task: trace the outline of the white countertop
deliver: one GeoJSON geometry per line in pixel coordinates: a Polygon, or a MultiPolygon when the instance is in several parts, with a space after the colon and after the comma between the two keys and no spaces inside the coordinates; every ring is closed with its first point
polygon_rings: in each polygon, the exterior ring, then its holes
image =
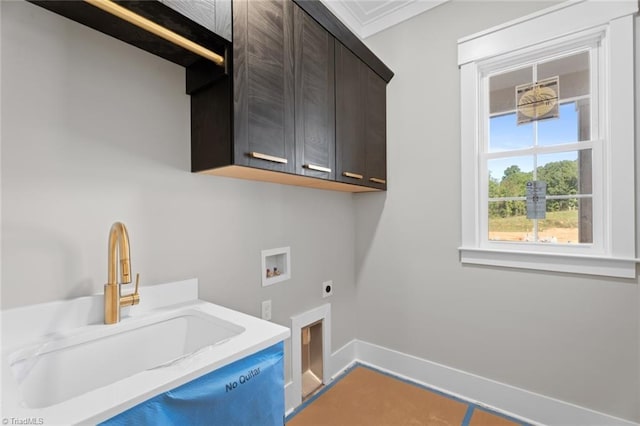
{"type": "Polygon", "coordinates": [[[100,334],[115,325],[103,325],[103,294],[24,307],[2,311],[2,418],[7,420],[7,424],[19,424],[22,419],[34,419],[42,424],[93,424],[103,421],[148,399],[268,347],[289,337],[291,332],[288,328],[210,303],[198,300],[197,291],[197,279],[183,281],[140,288],[141,305],[123,309],[121,322],[115,326],[125,328],[158,315],[169,316],[187,309],[220,318],[244,328],[243,332],[218,345],[208,347],[189,356],[188,361],[165,367],[143,371],[109,385],[88,392],[54,405],[38,409],[28,408],[22,400],[19,384],[9,365],[11,354],[31,344],[65,338],[89,331],[100,334]]]}

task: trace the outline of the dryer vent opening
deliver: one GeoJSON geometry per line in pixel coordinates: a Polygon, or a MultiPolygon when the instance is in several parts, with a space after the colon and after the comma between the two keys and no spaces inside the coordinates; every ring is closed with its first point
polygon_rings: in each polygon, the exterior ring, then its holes
{"type": "Polygon", "coordinates": [[[323,321],[320,320],[301,329],[301,363],[302,369],[301,373],[302,377],[302,399],[304,400],[311,396],[323,386],[323,321]]]}

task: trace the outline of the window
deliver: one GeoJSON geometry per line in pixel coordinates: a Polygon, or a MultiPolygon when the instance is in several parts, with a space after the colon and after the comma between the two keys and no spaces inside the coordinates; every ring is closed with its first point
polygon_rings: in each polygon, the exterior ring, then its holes
{"type": "Polygon", "coordinates": [[[631,2],[604,5],[596,0],[560,5],[459,41],[459,63],[461,72],[462,200],[462,231],[461,262],[635,278],[635,258],[633,48],[633,16],[637,11],[637,3],[631,2]]]}
{"type": "MultiPolygon", "coordinates": [[[[487,175],[486,187],[481,193],[482,199],[483,229],[489,241],[506,241],[514,243],[593,244],[593,172],[592,154],[593,146],[603,143],[598,136],[598,114],[591,114],[591,103],[597,100],[598,66],[591,67],[592,60],[597,63],[598,39],[576,51],[565,52],[524,65],[518,60],[518,68],[512,69],[511,60],[481,77],[484,81],[481,97],[487,100],[486,113],[481,118],[488,131],[481,135],[481,173],[487,175]],[[545,196],[541,203],[543,211],[537,215],[532,215],[527,207],[527,182],[545,182],[545,196]],[[539,81],[551,81],[554,87],[549,89],[549,100],[540,100],[536,106],[535,91],[526,89],[539,81]],[[519,87],[522,96],[517,100],[519,87]],[[543,111],[545,116],[538,117],[543,111]]],[[[544,97],[544,93],[539,91],[537,97],[544,97]]],[[[602,229],[598,222],[595,228],[602,229]]]]}

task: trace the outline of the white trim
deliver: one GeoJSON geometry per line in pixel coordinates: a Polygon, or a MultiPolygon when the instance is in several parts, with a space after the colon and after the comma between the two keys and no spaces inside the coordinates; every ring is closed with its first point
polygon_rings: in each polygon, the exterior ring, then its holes
{"type": "MultiPolygon", "coordinates": [[[[348,27],[353,32],[360,38],[363,39],[400,23],[437,6],[449,0],[432,0],[428,1],[412,0],[396,3],[394,8],[378,14],[377,10],[367,11],[367,17],[363,20],[354,12],[353,8],[359,7],[358,4],[349,4],[344,1],[322,0],[322,3],[348,27]]],[[[380,6],[386,6],[394,0],[388,0],[380,6]]]]}
{"type": "Polygon", "coordinates": [[[327,303],[323,305],[300,314],[291,317],[291,373],[292,383],[289,392],[288,400],[291,405],[296,407],[302,403],[302,383],[301,372],[302,368],[301,355],[301,329],[320,320],[323,320],[322,333],[323,361],[323,372],[322,383],[326,384],[330,381],[331,337],[331,305],[327,303]]]}
{"type": "Polygon", "coordinates": [[[479,239],[479,201],[480,187],[476,179],[479,174],[479,118],[477,112],[479,100],[479,90],[478,67],[476,63],[471,63],[460,68],[461,82],[461,138],[463,145],[461,152],[461,165],[462,177],[461,181],[462,241],[462,246],[475,247],[479,239]]]}
{"type": "Polygon", "coordinates": [[[349,342],[332,354],[330,361],[330,368],[329,373],[332,381],[338,376],[351,366],[353,365],[356,359],[356,341],[358,340],[354,339],[349,342]]]}
{"type": "Polygon", "coordinates": [[[366,38],[409,19],[448,1],[449,0],[441,0],[419,1],[414,0],[404,3],[402,7],[398,7],[380,16],[377,16],[373,19],[369,19],[362,24],[360,34],[361,38],[366,38]]]}
{"type": "Polygon", "coordinates": [[[624,278],[636,278],[636,263],[640,263],[640,259],[572,255],[551,253],[531,252],[488,249],[471,247],[460,247],[460,259],[462,263],[549,271],[624,278]]]}
{"type": "MultiPolygon", "coordinates": [[[[360,340],[352,340],[333,354],[331,358],[332,371],[332,379],[357,362],[366,365],[458,398],[535,425],[628,426],[640,426],[640,424],[615,417],[573,404],[522,389],[444,365],[360,340]]],[[[299,405],[291,405],[292,382],[284,387],[287,397],[286,414],[288,415],[299,405]]]]}
{"type": "Polygon", "coordinates": [[[343,2],[338,1],[322,0],[322,3],[350,30],[356,34],[359,38],[363,39],[362,32],[363,30],[362,25],[351,9],[346,6],[343,2]]]}
{"type": "Polygon", "coordinates": [[[572,6],[586,0],[568,0],[532,13],[495,26],[458,39],[458,44],[470,41],[484,36],[519,24],[519,23],[534,19],[557,11],[564,8],[572,6]]]}
{"type": "Polygon", "coordinates": [[[542,40],[548,40],[597,26],[621,17],[633,14],[638,11],[638,2],[633,0],[617,1],[581,0],[583,1],[569,1],[469,36],[464,37],[458,40],[458,65],[464,64],[484,59],[510,51],[521,49],[538,43],[542,40]]]}
{"type": "Polygon", "coordinates": [[[288,416],[298,406],[294,400],[294,390],[293,381],[289,381],[289,382],[285,384],[285,390],[284,388],[285,396],[285,416],[288,416]]]}
{"type": "Polygon", "coordinates": [[[621,257],[628,256],[635,251],[635,211],[634,136],[635,115],[634,110],[634,39],[633,16],[628,16],[611,21],[607,38],[608,66],[611,75],[606,79],[609,84],[607,109],[610,113],[605,117],[608,121],[609,155],[614,166],[610,167],[608,181],[610,187],[606,190],[610,195],[609,208],[612,240],[611,255],[621,257]]]}

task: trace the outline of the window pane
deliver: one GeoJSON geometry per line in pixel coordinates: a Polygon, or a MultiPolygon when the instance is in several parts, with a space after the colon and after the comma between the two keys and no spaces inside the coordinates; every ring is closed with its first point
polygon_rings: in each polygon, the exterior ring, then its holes
{"type": "Polygon", "coordinates": [[[526,219],[526,205],[524,201],[498,201],[494,202],[489,202],[489,223],[488,227],[489,235],[489,240],[496,241],[525,241],[532,231],[533,227],[533,220],[526,219]]]}
{"type": "Polygon", "coordinates": [[[589,51],[538,64],[537,73],[537,80],[542,80],[551,77],[559,76],[559,90],[560,100],[578,97],[588,95],[590,92],[589,77],[589,51]]]}
{"type": "Polygon", "coordinates": [[[495,75],[489,77],[489,129],[485,152],[491,156],[510,154],[515,156],[486,160],[489,175],[488,188],[488,240],[544,244],[593,244],[592,167],[592,149],[576,149],[569,151],[559,146],[592,140],[591,121],[591,88],[590,51],[585,51],[550,60],[544,60],[532,65],[495,75]],[[516,110],[516,86],[545,80],[558,76],[558,86],[553,88],[558,94],[558,117],[536,120],[518,126],[516,110]],[[527,219],[526,185],[531,179],[546,182],[545,219],[527,219]],[[526,156],[508,152],[530,149],[531,155],[526,156]],[[557,146],[563,152],[549,153],[549,147],[557,146]]]}
{"type": "Polygon", "coordinates": [[[564,210],[551,210],[547,204],[546,218],[538,221],[538,228],[536,233],[535,220],[526,219],[526,206],[524,201],[503,201],[489,202],[488,238],[492,241],[530,242],[545,244],[569,244],[592,243],[592,203],[590,198],[579,199],[571,198],[562,201],[572,207],[564,210]]]}
{"type": "Polygon", "coordinates": [[[489,198],[517,197],[526,195],[526,182],[533,179],[533,157],[528,156],[526,157],[513,157],[489,160],[488,162],[489,178],[489,198]]]}
{"type": "Polygon", "coordinates": [[[589,101],[585,100],[578,103],[574,102],[565,103],[560,105],[559,117],[538,122],[538,145],[545,146],[589,140],[590,138],[589,101]]]}
{"type": "MultiPolygon", "coordinates": [[[[547,196],[560,195],[591,194],[592,178],[591,150],[586,150],[540,155],[538,157],[536,179],[547,183],[547,196]]],[[[557,202],[549,199],[547,202],[547,208],[552,204],[557,202]]]]}
{"type": "MultiPolygon", "coordinates": [[[[546,218],[538,221],[527,219],[526,202],[518,199],[490,201],[488,205],[489,239],[495,241],[503,241],[572,244],[585,243],[592,243],[592,198],[576,198],[575,194],[591,194],[591,156],[593,152],[589,149],[576,151],[539,155],[537,157],[536,179],[547,182],[546,218]],[[538,223],[537,233],[534,225],[538,223]]],[[[489,160],[488,167],[490,172],[489,189],[489,199],[495,199],[526,196],[526,182],[534,179],[533,168],[533,157],[513,157],[489,160]]]]}
{"type": "MultiPolygon", "coordinates": [[[[572,243],[574,244],[578,242],[578,210],[575,208],[571,210],[557,211],[548,211],[545,220],[539,220],[538,227],[538,242],[545,243],[572,243]]],[[[577,199],[572,199],[572,203],[577,203],[577,199]]],[[[547,208],[550,208],[548,203],[547,208]]]]}
{"type": "Polygon", "coordinates": [[[591,198],[582,199],[570,198],[563,200],[554,200],[561,201],[567,207],[560,210],[555,210],[556,206],[547,201],[547,208],[546,219],[538,221],[538,242],[545,243],[558,243],[567,244],[592,243],[592,219],[591,198]]]}
{"type": "Polygon", "coordinates": [[[511,113],[490,118],[489,127],[489,152],[498,152],[531,147],[534,143],[534,132],[533,123],[529,123],[522,125],[517,125],[517,118],[515,113],[511,113]]]}
{"type": "Polygon", "coordinates": [[[512,71],[492,76],[489,78],[490,94],[489,102],[490,108],[490,113],[493,114],[514,111],[516,107],[515,102],[515,87],[525,83],[531,83],[533,80],[533,68],[531,66],[512,71]]]}

